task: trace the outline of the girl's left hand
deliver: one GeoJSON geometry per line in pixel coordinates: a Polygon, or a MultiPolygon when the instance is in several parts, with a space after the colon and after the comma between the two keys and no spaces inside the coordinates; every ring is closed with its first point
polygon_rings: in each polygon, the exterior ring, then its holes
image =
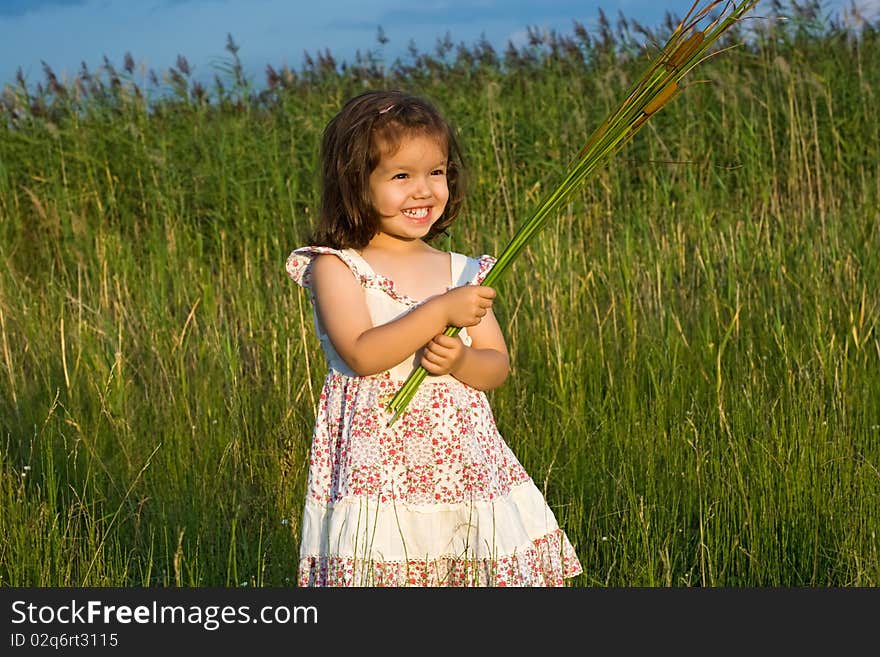
{"type": "Polygon", "coordinates": [[[420,364],[432,375],[442,375],[449,374],[458,367],[464,357],[465,351],[465,346],[459,337],[451,337],[440,333],[432,339],[426,346],[420,364]]]}

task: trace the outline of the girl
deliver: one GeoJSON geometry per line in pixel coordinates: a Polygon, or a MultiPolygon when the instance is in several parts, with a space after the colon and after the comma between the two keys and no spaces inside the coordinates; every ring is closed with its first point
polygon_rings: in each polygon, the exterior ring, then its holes
{"type": "Polygon", "coordinates": [[[319,400],[311,448],[308,489],[304,508],[298,581],[301,586],[562,586],[564,579],[582,572],[578,558],[543,497],[498,432],[485,393],[501,385],[509,373],[508,351],[492,307],[495,290],[479,285],[495,261],[488,255],[477,259],[434,249],[428,243],[455,220],[463,200],[461,157],[452,130],[429,102],[397,91],[369,91],[350,100],[326,127],[322,144],[322,202],[319,223],[310,245],[291,252],[286,270],[297,283],[310,290],[317,332],[330,368],[319,400]],[[403,415],[389,427],[384,407],[419,363],[429,372],[403,415]],[[442,335],[448,325],[464,327],[457,338],[442,335]]]}

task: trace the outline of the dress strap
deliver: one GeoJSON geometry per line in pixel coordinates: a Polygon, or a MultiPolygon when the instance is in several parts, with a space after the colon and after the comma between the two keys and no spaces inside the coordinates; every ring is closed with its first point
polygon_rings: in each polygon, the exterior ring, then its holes
{"type": "Polygon", "coordinates": [[[352,248],[348,248],[341,251],[355,266],[362,275],[371,278],[375,278],[377,275],[365,258],[356,250],[352,248]]]}

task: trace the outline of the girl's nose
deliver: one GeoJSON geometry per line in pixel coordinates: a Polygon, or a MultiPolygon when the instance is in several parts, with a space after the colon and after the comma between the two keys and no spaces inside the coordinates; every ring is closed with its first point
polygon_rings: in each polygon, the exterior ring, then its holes
{"type": "Polygon", "coordinates": [[[427,197],[431,195],[431,190],[430,186],[425,178],[420,177],[416,179],[416,183],[413,190],[413,196],[419,198],[423,198],[427,197]]]}

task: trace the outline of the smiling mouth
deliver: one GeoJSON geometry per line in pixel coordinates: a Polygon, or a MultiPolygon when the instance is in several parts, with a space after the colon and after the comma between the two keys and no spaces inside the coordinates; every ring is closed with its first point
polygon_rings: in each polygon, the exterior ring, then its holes
{"type": "Polygon", "coordinates": [[[429,215],[430,211],[430,207],[423,207],[419,208],[415,208],[405,209],[400,212],[409,218],[417,220],[421,220],[426,219],[429,215]]]}

